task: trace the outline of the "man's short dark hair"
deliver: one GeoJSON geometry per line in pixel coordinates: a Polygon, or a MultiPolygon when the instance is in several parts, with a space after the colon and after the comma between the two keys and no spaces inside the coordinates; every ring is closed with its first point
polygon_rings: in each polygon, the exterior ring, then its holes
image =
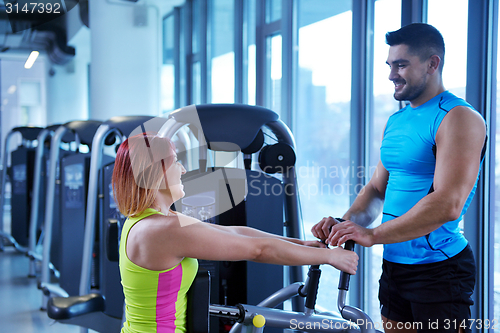
{"type": "Polygon", "coordinates": [[[421,61],[424,61],[433,55],[437,55],[441,58],[440,71],[442,71],[444,61],[445,47],[443,38],[440,32],[434,27],[428,24],[422,23],[413,23],[403,27],[398,30],[386,33],[386,43],[391,46],[399,45],[403,44],[408,46],[409,52],[420,57],[421,61]]]}

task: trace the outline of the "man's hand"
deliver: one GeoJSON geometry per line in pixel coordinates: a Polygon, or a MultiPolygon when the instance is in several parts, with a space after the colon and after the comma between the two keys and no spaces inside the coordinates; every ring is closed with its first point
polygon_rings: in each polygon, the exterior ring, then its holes
{"type": "Polygon", "coordinates": [[[324,218],[318,223],[311,228],[312,235],[321,240],[326,240],[329,236],[331,227],[341,222],[335,219],[330,216],[331,217],[326,217],[324,218]]]}
{"type": "Polygon", "coordinates": [[[374,237],[373,229],[365,228],[351,221],[348,220],[341,223],[338,223],[333,226],[329,235],[327,238],[326,243],[335,246],[340,246],[350,239],[354,241],[358,244],[365,247],[370,247],[375,244],[374,237]]]}

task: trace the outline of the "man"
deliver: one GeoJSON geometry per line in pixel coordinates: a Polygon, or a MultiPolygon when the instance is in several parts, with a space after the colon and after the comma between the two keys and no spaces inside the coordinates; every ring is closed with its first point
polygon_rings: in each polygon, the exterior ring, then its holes
{"type": "Polygon", "coordinates": [[[428,24],[412,24],[385,35],[390,48],[387,63],[390,68],[389,78],[395,85],[394,99],[411,103],[392,115],[387,122],[381,148],[381,159],[372,177],[343,217],[347,221],[340,223],[331,217],[325,218],[313,227],[312,234],[332,245],[341,245],[349,238],[366,247],[384,243],[384,261],[379,293],[385,332],[467,332],[475,280],[475,264],[472,252],[458,225],[475,192],[486,134],[485,121],[468,103],[445,90],[442,80],[444,57],[444,42],[440,32],[428,24]],[[374,228],[367,228],[381,212],[383,213],[382,224],[374,228]]]}

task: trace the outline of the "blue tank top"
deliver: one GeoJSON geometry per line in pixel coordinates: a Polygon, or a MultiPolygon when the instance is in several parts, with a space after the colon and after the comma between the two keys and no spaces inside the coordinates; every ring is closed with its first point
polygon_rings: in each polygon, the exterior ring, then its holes
{"type": "MultiPolygon", "coordinates": [[[[466,106],[473,109],[471,105],[446,90],[417,108],[413,108],[409,105],[393,114],[389,119],[387,123],[381,148],[381,160],[389,175],[384,202],[382,224],[404,214],[429,193],[433,181],[436,159],[434,154],[436,133],[445,115],[453,108],[457,106],[466,106]]],[[[471,201],[476,189],[477,180],[465,203],[460,216],[457,220],[448,222],[426,236],[400,243],[384,244],[384,259],[392,262],[406,264],[422,264],[442,261],[454,256],[463,250],[468,242],[460,231],[459,224],[471,201]]]]}

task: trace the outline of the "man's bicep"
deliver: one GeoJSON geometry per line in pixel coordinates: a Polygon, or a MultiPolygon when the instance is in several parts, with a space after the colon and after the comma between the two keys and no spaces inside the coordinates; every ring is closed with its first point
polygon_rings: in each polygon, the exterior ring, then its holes
{"type": "Polygon", "coordinates": [[[463,107],[458,107],[451,110],[448,115],[444,118],[436,136],[436,167],[434,179],[434,187],[435,191],[446,191],[447,195],[459,195],[463,201],[465,201],[476,181],[480,166],[481,154],[485,140],[486,131],[484,122],[478,113],[467,108],[463,107]]]}
{"type": "Polygon", "coordinates": [[[369,183],[379,194],[382,198],[385,197],[385,191],[386,191],[389,174],[388,172],[383,165],[381,161],[379,161],[375,170],[369,182],[369,183]]]}

